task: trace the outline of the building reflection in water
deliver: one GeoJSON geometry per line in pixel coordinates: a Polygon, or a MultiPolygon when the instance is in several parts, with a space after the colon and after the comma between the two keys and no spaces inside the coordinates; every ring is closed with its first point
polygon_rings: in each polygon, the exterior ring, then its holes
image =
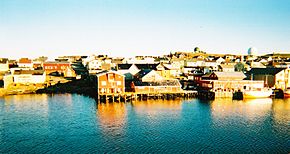
{"type": "Polygon", "coordinates": [[[41,116],[47,116],[48,112],[48,96],[45,94],[36,94],[34,95],[19,95],[5,96],[4,99],[5,105],[5,110],[13,110],[16,112],[23,112],[27,111],[27,113],[31,113],[32,111],[37,113],[41,113],[40,117],[41,116]]]}
{"type": "Polygon", "coordinates": [[[164,111],[168,113],[180,113],[180,112],[182,108],[182,101],[181,99],[173,100],[164,100],[158,99],[160,100],[155,100],[139,101],[133,102],[132,105],[134,107],[134,111],[138,114],[146,114],[152,116],[156,115],[160,115],[161,114],[159,113],[164,111]]]}
{"type": "Polygon", "coordinates": [[[290,99],[274,99],[273,101],[272,110],[272,114],[274,123],[273,126],[279,128],[281,128],[282,125],[284,129],[285,128],[283,131],[285,131],[290,135],[289,131],[290,131],[289,125],[290,123],[290,99]]]}
{"type": "Polygon", "coordinates": [[[122,135],[124,132],[124,128],[126,127],[127,121],[127,115],[126,104],[122,103],[100,103],[98,104],[97,105],[97,112],[96,112],[98,120],[99,120],[100,126],[102,130],[105,134],[114,136],[118,135],[122,135]]]}
{"type": "Polygon", "coordinates": [[[272,99],[270,98],[262,98],[260,99],[247,99],[242,101],[238,101],[229,99],[218,99],[214,100],[211,104],[211,112],[213,120],[219,121],[225,119],[240,118],[249,120],[248,121],[248,123],[255,123],[259,121],[262,122],[265,117],[266,119],[271,112],[272,104],[272,99]]]}
{"type": "Polygon", "coordinates": [[[157,100],[138,101],[131,103],[132,109],[133,114],[134,112],[134,119],[141,125],[148,127],[148,129],[154,132],[156,131],[155,128],[159,128],[161,126],[172,125],[174,121],[178,121],[182,118],[181,113],[182,115],[182,100],[179,99],[175,100],[162,100],[157,100]]]}

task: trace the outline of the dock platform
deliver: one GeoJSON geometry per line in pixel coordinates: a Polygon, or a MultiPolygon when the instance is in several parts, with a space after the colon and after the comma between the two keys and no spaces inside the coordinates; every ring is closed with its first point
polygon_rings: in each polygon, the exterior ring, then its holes
{"type": "Polygon", "coordinates": [[[152,93],[136,92],[115,93],[106,93],[98,94],[97,102],[127,102],[139,100],[158,99],[170,100],[173,99],[173,100],[179,98],[196,98],[197,96],[197,91],[180,91],[176,92],[156,92],[152,93]]]}

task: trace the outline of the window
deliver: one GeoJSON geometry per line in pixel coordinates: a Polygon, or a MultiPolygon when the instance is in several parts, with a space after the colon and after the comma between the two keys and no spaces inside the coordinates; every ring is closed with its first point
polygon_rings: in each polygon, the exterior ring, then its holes
{"type": "Polygon", "coordinates": [[[101,81],[101,85],[104,86],[106,86],[106,81],[101,81]]]}
{"type": "Polygon", "coordinates": [[[117,86],[120,86],[121,85],[121,81],[117,81],[117,86]]]}

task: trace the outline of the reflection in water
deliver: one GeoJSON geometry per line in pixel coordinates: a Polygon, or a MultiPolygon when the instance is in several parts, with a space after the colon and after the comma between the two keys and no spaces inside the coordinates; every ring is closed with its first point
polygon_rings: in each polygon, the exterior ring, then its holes
{"type": "Polygon", "coordinates": [[[214,119],[232,118],[234,116],[242,116],[243,118],[247,118],[250,121],[254,123],[257,122],[254,120],[259,119],[268,115],[271,109],[272,103],[272,99],[270,98],[263,98],[261,99],[248,99],[241,101],[237,101],[228,99],[218,99],[214,100],[211,104],[211,110],[213,118],[214,119]]]}
{"type": "Polygon", "coordinates": [[[152,116],[160,114],[160,112],[165,111],[169,113],[179,113],[182,108],[182,100],[160,100],[160,99],[158,100],[140,101],[133,102],[132,105],[134,107],[134,111],[138,114],[146,114],[152,116]]]}
{"type": "Polygon", "coordinates": [[[235,101],[228,99],[217,99],[213,101],[201,101],[197,99],[182,101],[184,100],[172,100],[168,101],[158,100],[138,101],[131,103],[114,103],[98,104],[92,99],[86,96],[65,94],[63,95],[25,95],[0,97],[0,153],[73,153],[77,152],[88,153],[285,153],[289,152],[289,147],[290,133],[289,126],[290,100],[268,99],[255,99],[240,101],[235,101]]]}
{"type": "Polygon", "coordinates": [[[125,104],[121,103],[99,103],[97,106],[97,111],[96,113],[99,120],[100,126],[102,127],[102,131],[103,131],[114,136],[116,135],[120,135],[122,133],[127,121],[127,113],[126,109],[125,104]]]}
{"type": "Polygon", "coordinates": [[[278,132],[282,132],[282,131],[289,134],[290,137],[290,99],[275,99],[273,100],[272,113],[272,117],[274,122],[273,124],[274,130],[278,132]]]}
{"type": "Polygon", "coordinates": [[[32,98],[31,95],[13,95],[4,97],[5,105],[5,110],[12,110],[16,111],[21,110],[32,110],[36,111],[41,110],[41,111],[43,114],[47,114],[48,108],[48,95],[42,94],[44,95],[34,95],[32,98]]]}

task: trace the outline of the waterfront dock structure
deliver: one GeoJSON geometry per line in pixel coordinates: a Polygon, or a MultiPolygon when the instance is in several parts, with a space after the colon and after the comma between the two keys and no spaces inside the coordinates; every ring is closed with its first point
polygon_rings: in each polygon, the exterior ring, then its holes
{"type": "Polygon", "coordinates": [[[178,92],[153,92],[149,93],[139,92],[133,92],[115,93],[108,93],[98,94],[97,102],[125,102],[137,100],[159,99],[165,99],[170,100],[168,99],[185,98],[190,98],[197,97],[197,91],[180,91],[178,92]]]}

